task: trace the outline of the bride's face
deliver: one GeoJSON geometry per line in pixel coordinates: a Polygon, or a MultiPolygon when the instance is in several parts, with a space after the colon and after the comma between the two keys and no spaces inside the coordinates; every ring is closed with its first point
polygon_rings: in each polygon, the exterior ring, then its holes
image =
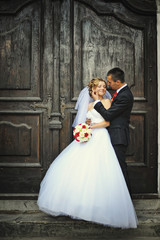
{"type": "Polygon", "coordinates": [[[99,96],[103,97],[106,91],[106,84],[102,81],[101,80],[98,84],[98,86],[93,89],[96,93],[98,93],[99,96]]]}

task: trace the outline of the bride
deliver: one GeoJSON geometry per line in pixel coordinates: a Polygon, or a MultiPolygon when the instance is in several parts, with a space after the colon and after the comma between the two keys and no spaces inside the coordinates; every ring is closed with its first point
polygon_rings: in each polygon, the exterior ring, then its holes
{"type": "Polygon", "coordinates": [[[86,118],[91,119],[92,137],[87,143],[80,143],[75,140],[59,154],[57,158],[54,160],[41,183],[38,203],[39,209],[53,216],[66,215],[76,219],[81,219],[113,227],[124,228],[137,228],[137,218],[123,175],[113,148],[111,144],[110,137],[106,127],[109,126],[109,122],[105,121],[102,117],[93,107],[93,102],[90,97],[93,91],[97,92],[102,103],[107,110],[111,104],[106,88],[106,83],[103,79],[97,78],[91,80],[86,88],[81,91],[76,106],[78,110],[73,126],[85,122],[86,118]]]}

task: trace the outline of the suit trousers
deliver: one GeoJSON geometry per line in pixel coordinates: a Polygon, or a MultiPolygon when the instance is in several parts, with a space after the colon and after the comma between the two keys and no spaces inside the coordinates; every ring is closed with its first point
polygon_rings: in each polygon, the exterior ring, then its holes
{"type": "Polygon", "coordinates": [[[124,176],[126,183],[130,194],[131,196],[131,189],[129,177],[127,169],[127,164],[125,160],[126,156],[127,146],[120,144],[118,145],[113,145],[113,147],[117,156],[118,160],[124,176]]]}

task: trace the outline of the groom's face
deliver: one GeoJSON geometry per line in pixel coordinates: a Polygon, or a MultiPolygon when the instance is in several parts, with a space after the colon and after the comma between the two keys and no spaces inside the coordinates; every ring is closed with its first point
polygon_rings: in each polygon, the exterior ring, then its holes
{"type": "Polygon", "coordinates": [[[112,75],[108,75],[110,76],[107,76],[107,82],[110,87],[114,90],[117,90],[118,89],[117,82],[116,82],[112,79],[112,75]]]}

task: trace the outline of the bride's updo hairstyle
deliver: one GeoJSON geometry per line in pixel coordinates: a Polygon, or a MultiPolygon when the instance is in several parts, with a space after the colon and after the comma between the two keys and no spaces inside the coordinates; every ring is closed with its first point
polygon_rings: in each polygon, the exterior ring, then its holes
{"type": "Polygon", "coordinates": [[[106,81],[102,79],[97,77],[98,78],[94,78],[89,82],[88,87],[90,97],[92,97],[92,89],[97,87],[100,81],[104,82],[106,86],[107,86],[107,85],[106,81]]]}

